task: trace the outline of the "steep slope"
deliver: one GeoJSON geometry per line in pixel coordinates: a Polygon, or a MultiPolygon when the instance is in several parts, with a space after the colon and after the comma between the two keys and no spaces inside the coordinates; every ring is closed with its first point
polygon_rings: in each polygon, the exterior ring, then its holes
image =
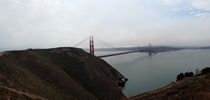
{"type": "Polygon", "coordinates": [[[72,48],[55,48],[53,49],[37,49],[35,50],[31,49],[23,51],[13,51],[5,52],[0,58],[0,86],[4,86],[25,92],[37,95],[52,100],[69,100],[67,99],[76,100],[118,100],[127,99],[122,93],[120,89],[117,85],[118,79],[123,77],[121,74],[104,61],[93,56],[87,53],[80,49],[72,48]]]}
{"type": "Polygon", "coordinates": [[[203,75],[201,76],[196,76],[188,78],[186,78],[180,81],[172,83],[165,87],[149,92],[132,97],[131,100],[210,100],[210,77],[207,75],[203,75]]]}
{"type": "Polygon", "coordinates": [[[36,95],[24,92],[10,88],[2,86],[0,86],[0,100],[47,100],[47,99],[36,95]]]}

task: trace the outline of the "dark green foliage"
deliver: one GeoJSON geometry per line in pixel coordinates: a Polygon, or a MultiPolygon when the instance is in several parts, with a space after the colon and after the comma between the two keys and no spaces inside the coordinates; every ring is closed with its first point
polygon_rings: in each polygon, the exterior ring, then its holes
{"type": "Polygon", "coordinates": [[[179,73],[181,74],[177,75],[177,81],[182,80],[184,78],[184,74],[183,73],[179,73]]]}
{"type": "Polygon", "coordinates": [[[192,72],[185,72],[185,76],[184,74],[185,77],[190,77],[194,76],[194,73],[192,72]]]}
{"type": "Polygon", "coordinates": [[[177,76],[177,81],[181,80],[186,77],[190,77],[194,76],[194,73],[192,72],[187,72],[183,73],[185,74],[181,73],[178,75],[177,76]]]}
{"type": "Polygon", "coordinates": [[[208,67],[205,68],[201,70],[201,74],[204,75],[210,73],[210,68],[208,67]]]}

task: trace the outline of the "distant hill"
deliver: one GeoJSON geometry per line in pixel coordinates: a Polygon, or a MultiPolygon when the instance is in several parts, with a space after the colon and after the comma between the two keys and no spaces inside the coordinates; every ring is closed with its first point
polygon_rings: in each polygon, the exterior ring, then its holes
{"type": "MultiPolygon", "coordinates": [[[[111,48],[99,48],[95,50],[97,51],[131,51],[135,50],[144,51],[148,50],[149,47],[148,47],[144,46],[146,47],[125,47],[111,48]]],[[[156,52],[161,52],[170,51],[183,49],[185,48],[178,47],[174,47],[170,46],[172,47],[168,46],[153,46],[155,47],[150,47],[152,49],[158,51],[156,52]]]]}
{"type": "MultiPolygon", "coordinates": [[[[125,47],[111,48],[97,48],[96,51],[133,51],[138,50],[142,52],[146,51],[149,48],[156,51],[157,52],[162,52],[173,51],[177,50],[190,49],[210,49],[210,46],[155,46],[147,47],[149,46],[145,46],[143,47],[125,47]]],[[[83,49],[86,50],[88,51],[88,49],[83,49]]]]}
{"type": "Polygon", "coordinates": [[[118,85],[118,79],[125,78],[121,74],[104,61],[96,57],[91,55],[80,49],[74,48],[55,48],[53,49],[32,49],[20,51],[11,51],[3,52],[0,56],[0,99],[6,97],[14,99],[20,98],[28,100],[34,99],[33,96],[39,97],[39,99],[60,100],[122,100],[127,99],[123,94],[120,89],[118,85]],[[9,93],[4,95],[5,91],[9,91],[9,93]],[[14,92],[14,95],[10,94],[14,92]],[[26,94],[32,94],[30,95],[24,95],[26,94]]]}

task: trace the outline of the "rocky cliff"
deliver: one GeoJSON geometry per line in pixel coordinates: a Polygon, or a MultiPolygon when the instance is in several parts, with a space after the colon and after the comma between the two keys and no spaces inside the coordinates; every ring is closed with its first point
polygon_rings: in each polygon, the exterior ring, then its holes
{"type": "Polygon", "coordinates": [[[123,94],[120,89],[118,85],[118,79],[124,78],[121,74],[104,61],[94,56],[87,53],[81,49],[73,48],[55,48],[53,49],[31,49],[20,51],[11,51],[5,52],[0,55],[0,86],[5,88],[1,88],[0,94],[4,94],[3,97],[14,98],[25,97],[33,99],[32,96],[39,97],[39,99],[60,100],[122,100],[127,99],[123,94]],[[32,94],[30,95],[25,95],[23,94],[32,94]],[[10,91],[14,89],[16,91],[10,91]],[[7,92],[1,92],[3,91],[9,91],[7,92]],[[15,95],[11,95],[12,92],[15,95]],[[19,93],[16,92],[19,91],[19,93]]]}

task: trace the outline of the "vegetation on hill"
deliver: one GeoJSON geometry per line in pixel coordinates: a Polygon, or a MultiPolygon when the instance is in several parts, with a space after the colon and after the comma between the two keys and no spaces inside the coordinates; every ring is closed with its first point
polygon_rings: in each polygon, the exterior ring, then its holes
{"type": "Polygon", "coordinates": [[[186,73],[181,73],[178,75],[177,76],[177,81],[179,81],[185,78],[186,77],[193,77],[194,75],[194,73],[192,72],[184,72],[186,73]]]}
{"type": "Polygon", "coordinates": [[[41,97],[37,95],[32,94],[25,92],[24,92],[10,88],[4,86],[0,86],[0,100],[48,100],[45,98],[41,97]]]}
{"type": "Polygon", "coordinates": [[[193,76],[192,76],[188,76],[188,74],[192,75],[192,73],[190,74],[189,73],[191,72],[187,72],[187,76],[186,75],[182,73],[182,75],[180,74],[177,76],[184,76],[184,78],[176,82],[172,82],[172,83],[162,88],[149,92],[138,95],[131,98],[131,100],[210,100],[210,68],[206,68],[201,71],[201,74],[193,76]]]}
{"type": "Polygon", "coordinates": [[[207,67],[201,70],[201,75],[206,75],[210,74],[210,67],[207,67]]]}
{"type": "Polygon", "coordinates": [[[111,100],[122,100],[126,98],[121,91],[118,85],[118,79],[125,78],[121,74],[104,61],[92,55],[91,55],[80,49],[72,48],[56,48],[52,49],[32,49],[21,51],[12,51],[4,52],[0,57],[0,86],[6,87],[27,93],[35,95],[51,100],[111,100]]]}

